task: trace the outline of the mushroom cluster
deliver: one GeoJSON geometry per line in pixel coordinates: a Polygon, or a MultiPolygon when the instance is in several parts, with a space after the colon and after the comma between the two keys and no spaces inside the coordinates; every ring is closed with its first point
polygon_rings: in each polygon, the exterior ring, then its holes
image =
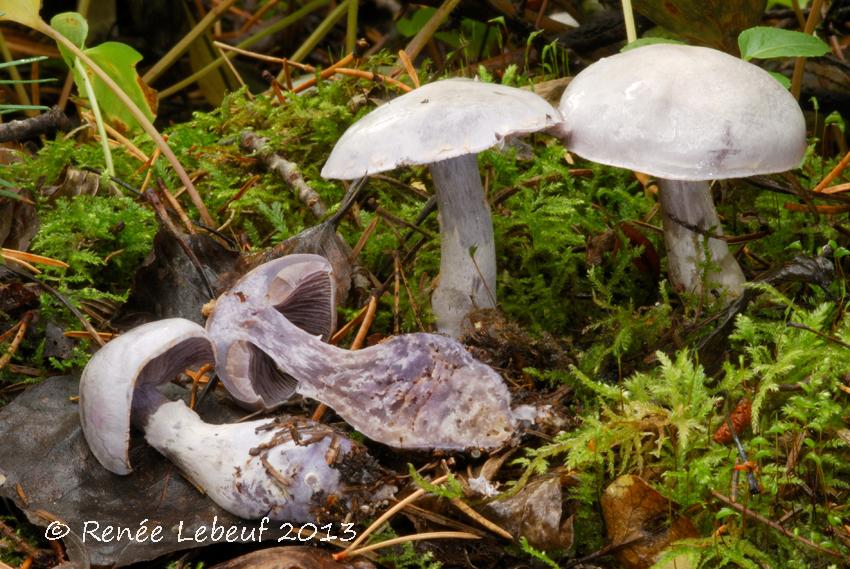
{"type": "Polygon", "coordinates": [[[244,518],[268,517],[303,522],[360,511],[364,505],[377,503],[391,494],[393,488],[380,483],[380,473],[371,460],[363,460],[366,450],[335,429],[300,418],[279,416],[275,419],[218,425],[206,423],[182,401],[169,401],[157,388],[183,370],[213,360],[212,345],[204,328],[188,320],[172,318],[139,326],[111,341],[95,354],[83,372],[80,384],[80,413],[83,432],[93,454],[104,467],[117,474],[126,475],[132,471],[128,455],[131,425],[143,433],[147,442],[178,466],[183,475],[225,510],[244,518]],[[363,475],[376,483],[374,487],[350,483],[339,472],[346,462],[371,471],[363,475]],[[327,503],[335,503],[334,512],[324,511],[327,503]]]}
{"type": "Polygon", "coordinates": [[[130,474],[128,453],[131,425],[144,433],[147,442],[175,463],[187,477],[226,510],[243,517],[268,516],[293,520],[309,520],[330,496],[342,514],[362,505],[366,487],[352,484],[339,475],[340,464],[366,465],[357,479],[374,481],[367,490],[372,499],[391,493],[365,455],[366,450],[332,428],[300,418],[285,417],[228,425],[209,425],[181,401],[169,401],[157,388],[188,368],[213,360],[223,383],[239,404],[252,409],[276,407],[296,392],[326,404],[371,440],[399,448],[456,450],[497,448],[511,441],[520,422],[534,414],[525,406],[512,411],[507,387],[495,371],[472,358],[459,343],[442,335],[407,334],[359,351],[342,350],[324,342],[335,326],[334,280],[330,264],[320,256],[303,254],[279,258],[251,270],[217,301],[205,328],[184,319],[167,319],[140,326],[116,338],[97,352],[83,371],[80,387],[80,411],[84,434],[94,455],[110,472],[130,474]]]}
{"type": "Polygon", "coordinates": [[[794,97],[762,68],[714,49],[672,44],[655,44],[630,50],[598,61],[579,73],[566,88],[560,103],[566,147],[588,160],[631,169],[658,177],[670,282],[680,291],[699,294],[710,291],[729,297],[740,296],[746,278],[723,238],[722,227],[711,197],[709,181],[779,172],[799,166],[806,149],[805,119],[794,97]]]}
{"type": "Polygon", "coordinates": [[[510,406],[510,395],[502,378],[491,368],[473,359],[461,344],[445,336],[421,333],[397,335],[382,343],[356,351],[340,349],[322,341],[334,325],[334,282],[330,264],[321,256],[303,254],[286,256],[266,263],[248,273],[218,299],[207,321],[207,330],[213,341],[218,371],[223,383],[238,402],[250,409],[273,408],[295,392],[325,404],[370,439],[398,448],[460,450],[475,448],[493,449],[507,443],[516,432],[517,418],[510,406]]]}

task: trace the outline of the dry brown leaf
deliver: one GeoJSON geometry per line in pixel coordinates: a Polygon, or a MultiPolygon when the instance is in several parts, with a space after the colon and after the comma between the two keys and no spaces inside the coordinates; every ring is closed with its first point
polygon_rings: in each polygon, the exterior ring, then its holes
{"type": "MultiPolygon", "coordinates": [[[[675,514],[676,505],[664,497],[641,478],[633,475],[626,475],[618,478],[607,487],[601,501],[609,541],[614,545],[625,544],[614,553],[618,561],[627,569],[646,569],[653,565],[663,551],[674,541],[698,536],[697,530],[689,519],[675,514]]],[[[675,566],[681,568],[683,565],[677,561],[675,566]]]]}

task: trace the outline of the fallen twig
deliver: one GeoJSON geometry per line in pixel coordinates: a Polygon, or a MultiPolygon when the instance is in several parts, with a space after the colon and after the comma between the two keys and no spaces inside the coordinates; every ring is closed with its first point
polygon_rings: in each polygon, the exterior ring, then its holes
{"type": "MultiPolygon", "coordinates": [[[[405,498],[401,500],[389,509],[371,524],[343,551],[334,555],[335,560],[339,560],[348,556],[351,552],[356,551],[358,545],[363,542],[366,538],[377,530],[394,515],[401,510],[407,505],[415,501],[426,494],[426,490],[420,488],[415,491],[405,498]]],[[[448,479],[448,474],[436,478],[430,483],[433,485],[440,484],[448,479]]]]}
{"type": "Polygon", "coordinates": [[[79,320],[91,337],[101,346],[106,344],[97,331],[81,312],[66,298],[54,288],[42,282],[33,276],[6,264],[5,269],[24,279],[37,285],[53,296],[58,300],[79,320]]]}
{"type": "Polygon", "coordinates": [[[70,130],[71,126],[70,120],[58,107],[54,106],[53,108],[39,115],[25,119],[11,121],[4,123],[0,123],[0,142],[20,141],[38,137],[40,135],[54,132],[58,130],[65,131],[70,130]]]}
{"type": "Polygon", "coordinates": [[[268,140],[251,132],[244,132],[241,138],[241,147],[256,154],[267,169],[275,172],[295,190],[298,198],[311,212],[315,217],[320,218],[324,216],[327,210],[319,195],[305,181],[297,165],[283,158],[268,148],[268,140]]]}
{"type": "Polygon", "coordinates": [[[790,539],[795,540],[819,552],[841,560],[846,561],[842,554],[838,552],[824,547],[783,527],[777,523],[749,509],[744,505],[737,502],[733,502],[730,498],[712,489],[711,494],[717,499],[740,513],[765,525],[781,533],[790,539]]]}

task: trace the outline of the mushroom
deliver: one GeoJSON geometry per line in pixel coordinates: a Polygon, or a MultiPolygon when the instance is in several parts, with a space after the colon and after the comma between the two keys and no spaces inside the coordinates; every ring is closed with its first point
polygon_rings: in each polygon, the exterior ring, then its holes
{"type": "MultiPolygon", "coordinates": [[[[322,256],[307,254],[294,254],[277,258],[261,264],[240,278],[236,295],[240,303],[248,302],[276,309],[291,323],[311,336],[327,342],[336,326],[335,280],[330,262],[322,256]]],[[[274,360],[250,341],[236,340],[223,345],[219,329],[232,324],[223,320],[219,312],[214,307],[207,324],[210,336],[219,348],[217,355],[217,373],[223,384],[234,399],[246,408],[270,410],[288,399],[295,393],[297,381],[277,367],[274,360]]]]}
{"type": "Polygon", "coordinates": [[[799,166],[806,149],[805,121],[796,100],[772,77],[761,68],[711,48],[656,43],[602,59],[578,73],[565,91],[560,102],[566,146],[582,157],[605,164],[637,170],[658,177],[670,282],[680,291],[698,294],[712,290],[730,299],[740,295],[746,278],[722,237],[722,227],[712,201],[708,181],[784,171],[799,166]]]}
{"type": "Polygon", "coordinates": [[[496,303],[496,265],[493,232],[489,208],[482,186],[476,158],[477,153],[492,147],[508,136],[534,132],[554,126],[559,121],[557,110],[533,92],[501,85],[483,83],[466,79],[449,79],[428,84],[386,103],[350,127],[336,144],[322,171],[322,176],[328,178],[352,179],[408,165],[430,165],[439,211],[441,242],[440,280],[431,300],[438,330],[454,337],[461,336],[464,316],[474,308],[493,308],[496,303]]]}
{"type": "MultiPolygon", "coordinates": [[[[132,471],[128,454],[131,424],[144,433],[147,442],[177,465],[183,475],[224,509],[243,518],[268,517],[303,522],[314,521],[322,514],[329,499],[338,499],[334,514],[342,515],[362,503],[374,503],[374,494],[358,487],[348,485],[339,472],[341,466],[354,464],[363,469],[360,478],[368,478],[378,470],[363,448],[329,427],[300,418],[285,417],[233,424],[215,425],[206,423],[182,401],[170,401],[156,389],[186,368],[212,359],[212,349],[204,328],[188,320],[175,318],[153,322],[137,327],[109,342],[94,355],[83,371],[80,384],[80,413],[83,432],[94,455],[106,469],[124,476],[132,471]]],[[[377,495],[385,497],[390,488],[376,484],[380,489],[377,495]]]]}
{"type": "Polygon", "coordinates": [[[273,407],[292,391],[326,404],[361,433],[374,440],[397,448],[461,450],[472,448],[496,448],[506,443],[515,433],[519,416],[511,410],[509,390],[495,370],[477,361],[456,340],[440,335],[419,333],[395,336],[382,343],[356,351],[344,350],[323,342],[314,324],[327,319],[327,308],[333,295],[330,264],[319,255],[293,255],[274,260],[251,271],[218,299],[206,327],[213,342],[218,374],[235,399],[249,408],[273,407]],[[297,383],[274,387],[283,373],[297,383]],[[292,320],[296,314],[300,318],[298,326],[292,320]]]}

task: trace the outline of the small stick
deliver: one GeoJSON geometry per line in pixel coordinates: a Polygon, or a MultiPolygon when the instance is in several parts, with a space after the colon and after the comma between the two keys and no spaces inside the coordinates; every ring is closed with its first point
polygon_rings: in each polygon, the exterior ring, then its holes
{"type": "Polygon", "coordinates": [[[16,352],[26,333],[29,323],[32,318],[32,313],[28,311],[24,315],[18,325],[18,328],[14,338],[6,351],[0,359],[0,370],[2,370],[9,362],[16,352]]]}
{"type": "Polygon", "coordinates": [[[39,551],[18,535],[16,531],[9,526],[4,521],[0,520],[0,533],[11,542],[14,547],[28,556],[37,558],[40,556],[39,551]]]}
{"type": "MultiPolygon", "coordinates": [[[[378,529],[395,514],[401,510],[407,505],[415,501],[426,494],[426,490],[420,488],[415,491],[405,498],[401,500],[389,509],[371,524],[349,545],[347,549],[340,553],[341,557],[335,557],[336,560],[342,559],[350,552],[356,550],[357,546],[378,529]]],[[[447,474],[433,480],[431,484],[435,485],[440,484],[447,480],[449,475],[447,474]]]]}
{"type": "MultiPolygon", "coordinates": [[[[292,89],[292,93],[299,93],[315,85],[319,80],[328,78],[335,74],[338,68],[346,66],[354,60],[354,54],[350,53],[330,66],[324,69],[320,72],[318,77],[314,77],[308,80],[296,87],[292,89]]],[[[297,62],[288,61],[289,65],[293,65],[297,62]]]]}
{"type": "Polygon", "coordinates": [[[364,247],[375,230],[381,218],[380,216],[375,216],[363,232],[357,242],[348,261],[352,263],[356,260],[364,247]]]}
{"type": "Polygon", "coordinates": [[[366,307],[362,308],[358,314],[348,322],[333,335],[329,341],[329,344],[336,345],[358,325],[362,322],[365,317],[368,308],[368,304],[366,307]]]}
{"type": "Polygon", "coordinates": [[[350,551],[346,550],[332,555],[333,559],[338,561],[349,557],[354,556],[399,544],[415,541],[437,539],[464,539],[479,540],[481,537],[471,533],[454,531],[445,531],[441,532],[432,532],[398,537],[350,551]]]}
{"type": "Polygon", "coordinates": [[[195,230],[191,221],[182,207],[177,200],[168,190],[164,184],[160,183],[159,188],[166,200],[172,208],[175,211],[189,234],[195,234],[195,230]]]}
{"type": "MultiPolygon", "coordinates": [[[[246,84],[234,65],[230,58],[226,57],[224,51],[220,47],[216,46],[219,54],[222,59],[232,74],[236,79],[239,83],[241,87],[246,87],[246,84]]],[[[251,90],[246,89],[245,92],[249,100],[254,100],[254,95],[249,91],[251,90]]]]}
{"type": "Polygon", "coordinates": [[[414,88],[420,88],[420,82],[417,71],[406,51],[402,49],[398,51],[398,56],[408,75],[414,84],[414,88]]]}
{"type": "Polygon", "coordinates": [[[711,490],[711,494],[717,499],[744,515],[753,519],[781,533],[787,537],[800,542],[805,545],[821,553],[843,560],[845,559],[840,552],[825,548],[806,538],[798,535],[787,529],[775,522],[749,509],[740,503],[736,502],[714,490],[711,490]]]}
{"type": "Polygon", "coordinates": [[[394,252],[394,278],[393,301],[393,334],[400,334],[400,284],[400,273],[401,269],[400,264],[400,258],[397,252],[394,252]]]}
{"type": "MultiPolygon", "coordinates": [[[[460,4],[460,0],[445,0],[426,23],[404,48],[405,53],[411,60],[415,60],[424,48],[427,43],[433,36],[455,8],[460,4]]],[[[391,74],[395,76],[400,73],[401,69],[397,69],[391,74]]]]}
{"type": "MultiPolygon", "coordinates": [[[[796,58],[792,74],[792,84],[790,90],[795,99],[799,99],[801,89],[805,63],[807,58],[803,57],[796,58]]],[[[820,21],[821,9],[824,0],[813,0],[810,10],[803,32],[808,35],[812,34],[816,25],[820,21]]]]}
{"type": "Polygon", "coordinates": [[[820,193],[827,195],[830,195],[850,191],[850,183],[845,183],[837,185],[828,187],[823,189],[820,193]]]}
{"type": "Polygon", "coordinates": [[[11,266],[7,265],[6,269],[29,282],[33,282],[53,296],[63,304],[81,323],[92,338],[101,346],[105,345],[105,341],[100,336],[98,332],[86,318],[71,302],[55,289],[32,276],[11,266]]]}
{"type": "Polygon", "coordinates": [[[817,205],[799,204],[790,202],[786,202],[783,207],[787,210],[795,212],[807,212],[831,215],[840,214],[850,212],[850,205],[817,205]]]}
{"type": "Polygon", "coordinates": [[[154,166],[158,159],[161,154],[159,148],[156,148],[150,158],[148,162],[142,166],[136,171],[147,169],[145,177],[139,191],[143,193],[149,187],[150,181],[153,175],[154,171],[154,166]]]}
{"type": "Polygon", "coordinates": [[[229,198],[217,211],[217,215],[222,215],[229,205],[235,201],[240,199],[262,178],[258,173],[247,180],[234,195],[229,198]]]}
{"type": "MultiPolygon", "coordinates": [[[[730,431],[742,462],[745,465],[750,462],[747,454],[736,432],[736,430],[731,418],[731,413],[726,415],[726,423],[730,431]]],[[[761,488],[752,471],[748,469],[746,471],[748,480],[749,488],[751,494],[761,494],[761,488]]]]}
{"type": "Polygon", "coordinates": [[[832,342],[845,348],[850,348],[850,344],[843,341],[836,337],[824,333],[814,329],[806,325],[792,321],[787,321],[786,326],[803,330],[810,332],[824,339],[832,342]]]}
{"type": "Polygon", "coordinates": [[[209,381],[209,378],[205,375],[213,369],[213,364],[207,363],[201,366],[196,372],[188,369],[184,371],[185,375],[192,379],[192,387],[189,408],[194,409],[196,405],[196,398],[199,384],[204,380],[209,381]]]}
{"type": "Polygon", "coordinates": [[[11,259],[30,263],[47,265],[62,268],[69,268],[68,264],[60,260],[54,259],[47,257],[30,253],[12,249],[2,248],[0,251],[5,259],[11,259]]]}
{"type": "Polygon", "coordinates": [[[492,532],[506,539],[513,541],[513,537],[511,533],[483,516],[459,498],[455,498],[450,501],[451,503],[462,512],[473,520],[492,532]]]}
{"type": "Polygon", "coordinates": [[[327,209],[317,192],[306,183],[296,164],[285,159],[274,152],[268,146],[268,140],[249,131],[242,133],[240,146],[257,154],[261,161],[267,169],[276,173],[295,190],[297,198],[308,208],[315,217],[320,218],[325,215],[327,209]]]}
{"type": "MultiPolygon", "coordinates": [[[[213,287],[200,261],[191,248],[182,237],[170,219],[167,211],[153,190],[148,189],[143,194],[147,200],[151,203],[157,216],[165,228],[177,241],[179,245],[184,251],[200,276],[207,290],[210,300],[216,297],[213,287]]],[[[157,181],[160,188],[164,188],[163,180],[159,179],[157,181]]]]}
{"type": "MultiPolygon", "coordinates": [[[[79,330],[70,330],[63,332],[63,336],[74,339],[84,339],[90,336],[90,332],[79,330]]],[[[98,336],[105,341],[108,341],[115,338],[119,334],[107,332],[97,332],[98,336]]]]}

